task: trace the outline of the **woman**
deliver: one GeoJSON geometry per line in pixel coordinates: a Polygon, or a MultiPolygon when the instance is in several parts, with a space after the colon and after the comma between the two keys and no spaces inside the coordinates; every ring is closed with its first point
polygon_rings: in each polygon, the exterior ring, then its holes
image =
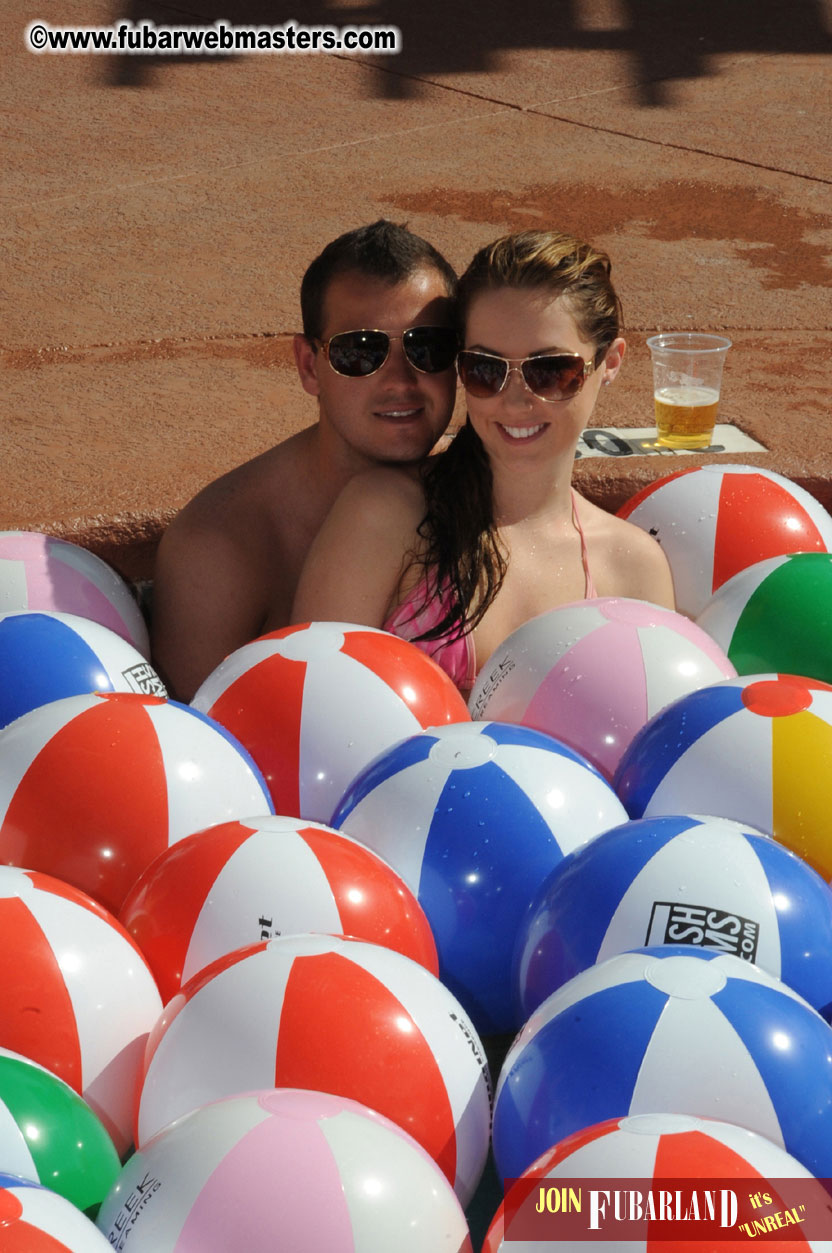
{"type": "Polygon", "coordinates": [[[446,451],[427,460],[416,474],[395,467],[374,469],[353,479],[338,499],[310,551],[293,608],[293,621],[336,620],[382,627],[412,641],[434,656],[465,694],[493,650],[522,623],[554,606],[600,595],[638,598],[674,608],[672,577],[663,551],[649,535],[578,496],[570,486],[576,445],[591,417],[600,389],[615,379],[627,348],[620,331],[620,308],[606,255],[571,237],[553,232],[528,231],[502,238],[477,253],[459,283],[459,319],[463,343],[456,365],[466,395],[468,420],[446,451]]]}

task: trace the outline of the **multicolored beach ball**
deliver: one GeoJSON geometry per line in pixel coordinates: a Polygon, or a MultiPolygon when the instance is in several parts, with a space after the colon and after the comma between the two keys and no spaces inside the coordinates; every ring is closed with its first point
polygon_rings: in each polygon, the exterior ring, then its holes
{"type": "Polygon", "coordinates": [[[817,1178],[832,1178],[832,1029],[802,998],[757,966],[733,956],[673,945],[615,956],[579,974],[542,1003],[513,1042],[501,1071],[495,1098],[493,1145],[498,1169],[503,1178],[518,1178],[538,1156],[567,1136],[608,1118],[645,1113],[676,1113],[715,1118],[749,1128],[784,1148],[817,1178]]]}
{"type": "MultiPolygon", "coordinates": [[[[735,1227],[756,1213],[750,1201],[755,1194],[766,1193],[772,1198],[766,1214],[784,1210],[798,1198],[822,1227],[832,1228],[829,1194],[795,1158],[759,1134],[739,1126],[712,1119],[679,1114],[657,1113],[609,1119],[575,1132],[542,1154],[521,1176],[498,1211],[488,1231],[481,1253],[540,1253],[540,1249],[570,1253],[583,1244],[612,1252],[618,1247],[633,1253],[649,1253],[658,1246],[652,1234],[643,1240],[618,1243],[613,1205],[601,1212],[606,1200],[604,1191],[619,1184],[640,1188],[643,1193],[670,1188],[674,1180],[683,1188],[695,1181],[701,1189],[731,1189],[738,1201],[737,1223],[722,1238],[744,1241],[747,1237],[735,1227]],[[555,1238],[541,1242],[545,1223],[536,1215],[543,1187],[552,1217],[545,1227],[554,1234],[569,1222],[581,1243],[555,1238]],[[614,1239],[606,1240],[602,1231],[591,1234],[591,1196],[594,1183],[599,1190],[597,1223],[614,1239]],[[799,1180],[799,1189],[776,1191],[777,1181],[799,1180]],[[580,1211],[571,1209],[576,1195],[580,1200],[580,1211]],[[522,1239],[523,1228],[537,1238],[522,1239]]],[[[825,1243],[805,1240],[798,1224],[784,1225],[782,1238],[798,1241],[788,1248],[809,1250],[825,1248],[825,1243]]],[[[674,1225],[678,1249],[687,1246],[690,1235],[681,1222],[674,1225]]],[[[717,1228],[723,1219],[721,1198],[713,1205],[717,1228]]],[[[730,1247],[716,1241],[713,1225],[708,1248],[730,1247]]],[[[699,1253],[706,1245],[694,1238],[689,1247],[699,1253]]],[[[703,1217],[708,1212],[699,1194],[703,1217]]]]}
{"type": "Polygon", "coordinates": [[[119,1174],[120,1162],[113,1142],[95,1113],[77,1092],[50,1070],[11,1050],[0,1048],[0,1161],[9,1173],[42,1184],[63,1197],[92,1218],[119,1174]]]}
{"type": "Polygon", "coordinates": [[[468,703],[473,718],[519,723],[556,737],[585,756],[610,779],[632,736],[658,711],[685,693],[737,674],[733,665],[709,635],[682,615],[643,601],[620,598],[600,598],[555,608],[523,624],[498,647],[482,669],[468,703]]]}
{"type": "Polygon", "coordinates": [[[832,1012],[832,888],[801,859],[770,837],[723,818],[668,816],[631,821],[603,834],[566,857],[541,888],[523,923],[517,945],[517,989],[523,1020],[571,977],[608,957],[644,946],[683,944],[729,954],[758,965],[787,984],[828,1020],[832,1012]]]}
{"type": "Polygon", "coordinates": [[[832,684],[832,555],[824,553],[802,553],[772,558],[758,563],[737,574],[718,590],[699,615],[698,624],[725,650],[740,675],[773,671],[805,675],[832,684]]]}
{"type": "Polygon", "coordinates": [[[248,754],[222,727],[184,705],[157,697],[125,693],[94,693],[55,701],[27,713],[0,731],[0,862],[45,872],[79,887],[116,914],[139,875],[159,853],[178,839],[217,822],[272,811],[267,787],[248,754]]]}
{"type": "Polygon", "coordinates": [[[371,850],[348,836],[323,825],[275,815],[214,826],[181,840],[160,855],[142,875],[122,907],[120,919],[149,962],[165,1002],[185,983],[215,960],[241,947],[282,935],[313,932],[346,935],[393,948],[438,974],[436,945],[422,908],[400,876],[371,850]]]}
{"type": "Polygon", "coordinates": [[[681,698],[659,714],[638,733],[622,759],[615,778],[615,787],[631,817],[704,812],[735,820],[774,836],[811,865],[829,882],[832,876],[832,687],[819,681],[791,675],[750,675],[718,683],[681,698]]]}
{"type": "Polygon", "coordinates": [[[483,1035],[518,1029],[512,986],[512,952],[521,923],[540,885],[565,854],[625,819],[627,814],[609,784],[584,758],[550,736],[520,726],[490,722],[470,722],[431,730],[409,738],[382,755],[354,781],[333,815],[332,823],[374,849],[399,872],[416,893],[436,938],[442,979],[462,1003],[483,1035]]]}
{"type": "Polygon", "coordinates": [[[133,644],[143,656],[149,657],[149,636],[142,613],[128,585],[114,569],[90,551],[76,544],[37,532],[19,531],[0,531],[0,613],[25,610],[54,611],[78,615],[100,623],[133,644]]]}
{"type": "Polygon", "coordinates": [[[251,1253],[260,1249],[333,1253],[472,1253],[464,1214],[448,1181],[427,1153],[395,1123],[359,1103],[326,1093],[283,1088],[236,1095],[204,1106],[178,1120],[154,1137],[129,1161],[98,1216],[98,1226],[116,1248],[122,1240],[131,1253],[222,1253],[235,1248],[251,1253]]]}
{"type": "Polygon", "coordinates": [[[91,1220],[61,1196],[35,1183],[0,1172],[0,1247],[6,1253],[104,1253],[112,1247],[91,1220]]]}
{"type": "Polygon", "coordinates": [[[0,615],[0,728],[33,709],[58,699],[100,691],[120,691],[165,697],[167,692],[156,671],[134,646],[111,630],[91,620],[68,614],[27,611],[0,615]]]}
{"type": "Polygon", "coordinates": [[[204,682],[192,700],[193,707],[215,718],[245,745],[267,780],[276,812],[326,823],[351,780],[381,752],[400,740],[430,726],[470,720],[465,702],[446,673],[414,645],[383,631],[336,622],[315,622],[270,633],[232,653],[204,682]]]}
{"type": "Polygon", "coordinates": [[[472,1196],[486,1162],[489,1142],[490,1082],[482,1045],[461,1006],[437,978],[402,954],[365,942],[311,935],[284,937],[236,951],[193,980],[168,1004],[149,1038],[137,1118],[137,1144],[140,1148],[168,1123],[208,1101],[269,1085],[327,1091],[368,1105],[407,1130],[439,1164],[464,1206],[472,1196]]]}
{"type": "Polygon", "coordinates": [[[656,537],[666,554],[673,572],[677,609],[695,619],[721,585],[741,570],[768,558],[795,552],[832,552],[832,517],[811,494],[782,475],[755,466],[710,464],[682,470],[661,478],[639,491],[617,513],[656,537]]]}

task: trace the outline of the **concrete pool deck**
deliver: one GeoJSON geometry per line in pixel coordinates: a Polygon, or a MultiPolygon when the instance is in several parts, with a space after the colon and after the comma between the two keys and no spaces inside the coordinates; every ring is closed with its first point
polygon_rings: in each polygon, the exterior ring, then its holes
{"type": "MultiPolygon", "coordinates": [[[[404,51],[373,61],[345,55],[261,55],[191,58],[31,54],[23,30],[41,11],[31,0],[9,0],[4,7],[4,176],[0,200],[6,256],[2,298],[3,481],[0,527],[48,531],[87,545],[134,579],[151,575],[154,548],[168,519],[208,480],[315,419],[314,403],[297,385],[291,360],[301,272],[325,242],[343,230],[383,215],[411,224],[462,268],[475,248],[505,230],[551,224],[606,246],[624,303],[630,352],[623,374],[596,409],[597,426],[645,427],[653,420],[647,336],[661,328],[726,332],[732,339],[720,416],[764,446],[760,453],[696,455],[695,460],[741,460],[787,474],[832,509],[832,149],[827,138],[832,99],[832,1],[804,0],[784,14],[775,0],[661,4],[660,0],[553,0],[544,11],[530,0],[455,5],[316,1],[285,12],[252,0],[221,9],[213,0],[166,6],[137,0],[86,0],[72,7],[77,26],[150,18],[157,23],[361,22],[400,26],[404,51]]],[[[575,484],[593,499],[614,509],[640,487],[683,461],[654,455],[583,459],[576,464],[575,484]]]]}

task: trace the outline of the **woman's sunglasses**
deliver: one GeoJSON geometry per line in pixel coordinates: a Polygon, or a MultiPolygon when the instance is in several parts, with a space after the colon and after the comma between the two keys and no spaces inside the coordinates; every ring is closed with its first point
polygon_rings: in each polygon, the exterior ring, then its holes
{"type": "Polygon", "coordinates": [[[401,335],[392,336],[382,330],[356,330],[339,333],[324,341],[315,339],[335,373],[350,378],[368,377],[378,371],[388,358],[392,340],[401,339],[405,357],[412,367],[420,373],[437,374],[452,367],[458,348],[458,338],[454,329],[447,327],[417,326],[405,330],[401,335]]]}
{"type": "Polygon", "coordinates": [[[457,355],[457,368],[460,379],[466,391],[476,398],[485,399],[498,395],[504,388],[512,371],[518,371],[526,387],[537,397],[547,402],[556,402],[571,398],[581,390],[586,378],[595,368],[595,361],[586,362],[579,354],[562,353],[533,356],[520,359],[510,359],[481,351],[463,350],[457,355]]]}

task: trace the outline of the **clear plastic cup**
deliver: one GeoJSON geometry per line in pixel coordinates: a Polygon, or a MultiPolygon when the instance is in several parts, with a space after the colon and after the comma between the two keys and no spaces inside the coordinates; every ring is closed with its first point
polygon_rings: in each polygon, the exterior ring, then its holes
{"type": "Polygon", "coordinates": [[[647,340],[653,367],[655,415],[657,430],[656,446],[677,449],[705,449],[711,444],[720,396],[724,361],[732,340],[718,335],[690,332],[661,333],[647,340]]]}

